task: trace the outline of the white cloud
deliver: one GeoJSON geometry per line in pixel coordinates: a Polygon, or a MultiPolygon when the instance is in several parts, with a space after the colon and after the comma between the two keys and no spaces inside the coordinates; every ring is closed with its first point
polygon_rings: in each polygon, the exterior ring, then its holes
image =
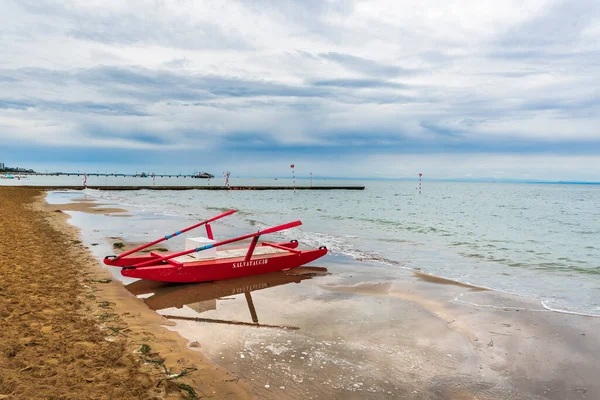
{"type": "MultiPolygon", "coordinates": [[[[16,143],[51,145],[55,147],[123,147],[142,150],[184,146],[219,151],[236,140],[265,138],[263,152],[273,143],[292,153],[292,146],[327,146],[334,155],[360,150],[366,154],[462,152],[460,158],[478,160],[476,152],[538,152],[556,153],[556,158],[575,151],[582,156],[600,153],[600,100],[597,81],[600,74],[599,24],[600,8],[594,0],[571,1],[545,0],[486,2],[475,0],[425,0],[417,4],[410,1],[282,0],[208,2],[199,0],[165,1],[13,1],[0,4],[0,140],[9,137],[16,143]]],[[[341,164],[330,158],[330,169],[343,170],[341,164]]],[[[460,176],[467,165],[458,169],[441,167],[460,176]]]]}

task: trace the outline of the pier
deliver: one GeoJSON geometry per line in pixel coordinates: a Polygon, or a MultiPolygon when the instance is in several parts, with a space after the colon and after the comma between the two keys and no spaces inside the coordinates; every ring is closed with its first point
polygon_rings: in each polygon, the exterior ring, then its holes
{"type": "Polygon", "coordinates": [[[201,173],[195,174],[154,174],[142,173],[136,174],[114,173],[107,172],[103,173],[99,172],[94,173],[74,172],[37,172],[33,173],[25,172],[21,172],[20,174],[32,176],[79,176],[83,177],[85,175],[89,177],[127,177],[150,178],[154,177],[159,178],[193,178],[208,179],[208,176],[201,176],[201,173]]]}
{"type": "MultiPolygon", "coordinates": [[[[122,191],[141,190],[205,190],[228,191],[259,190],[331,190],[364,190],[366,186],[295,186],[231,186],[166,186],[162,185],[126,186],[106,186],[88,185],[86,189],[122,191]]],[[[84,186],[67,186],[63,185],[49,186],[39,185],[41,186],[29,185],[11,185],[11,187],[17,187],[37,189],[48,190],[83,190],[84,186]]]]}

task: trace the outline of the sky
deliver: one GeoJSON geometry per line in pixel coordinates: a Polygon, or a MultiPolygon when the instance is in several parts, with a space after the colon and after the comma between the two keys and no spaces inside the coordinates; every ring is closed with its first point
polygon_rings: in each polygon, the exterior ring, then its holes
{"type": "Polygon", "coordinates": [[[415,177],[420,172],[430,178],[478,178],[600,181],[600,1],[594,0],[422,0],[362,1],[340,0],[248,0],[98,1],[0,0],[0,162],[39,170],[84,171],[210,172],[218,176],[227,169],[237,176],[280,176],[288,174],[293,163],[298,175],[393,178],[415,177]]]}

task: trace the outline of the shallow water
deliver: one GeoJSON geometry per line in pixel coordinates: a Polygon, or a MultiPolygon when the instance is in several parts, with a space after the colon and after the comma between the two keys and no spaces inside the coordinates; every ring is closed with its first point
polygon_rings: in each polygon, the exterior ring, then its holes
{"type": "MultiPolygon", "coordinates": [[[[301,227],[274,235],[278,239],[297,239],[305,246],[328,246],[331,257],[368,262],[362,267],[369,268],[374,263],[385,267],[390,275],[401,269],[417,269],[427,273],[538,299],[547,307],[560,310],[600,315],[600,186],[571,185],[465,183],[425,182],[422,195],[415,191],[415,182],[387,181],[350,182],[367,185],[364,191],[187,191],[143,191],[129,192],[86,190],[86,196],[127,209],[134,215],[126,224],[114,223],[114,228],[107,227],[105,236],[114,236],[116,232],[133,241],[150,240],[226,210],[237,209],[237,213],[215,224],[215,234],[219,237],[241,234],[298,219],[304,223],[301,227]]],[[[67,194],[54,193],[49,201],[56,201],[67,194]]],[[[177,242],[171,242],[177,249],[182,245],[177,242]]]]}

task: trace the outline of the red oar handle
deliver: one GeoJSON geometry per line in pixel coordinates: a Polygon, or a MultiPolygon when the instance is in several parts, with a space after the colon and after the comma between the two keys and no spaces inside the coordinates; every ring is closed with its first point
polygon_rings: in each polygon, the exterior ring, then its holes
{"type": "Polygon", "coordinates": [[[236,210],[230,210],[221,214],[179,231],[173,233],[164,237],[136,248],[120,254],[115,259],[119,259],[154,245],[186,232],[229,215],[230,215],[236,212],[236,210]]]}
{"type": "Polygon", "coordinates": [[[133,267],[143,267],[149,265],[153,265],[166,260],[201,251],[238,241],[253,237],[272,233],[302,225],[302,221],[297,221],[291,222],[270,228],[250,234],[245,235],[235,238],[229,239],[219,242],[180,252],[171,254],[163,257],[158,258],[148,261],[133,265],[133,267]]]}
{"type": "Polygon", "coordinates": [[[301,252],[303,251],[291,248],[290,248],[273,243],[263,242],[263,246],[267,246],[275,248],[282,250],[288,251],[293,253],[298,254],[303,253],[301,252]]]}

